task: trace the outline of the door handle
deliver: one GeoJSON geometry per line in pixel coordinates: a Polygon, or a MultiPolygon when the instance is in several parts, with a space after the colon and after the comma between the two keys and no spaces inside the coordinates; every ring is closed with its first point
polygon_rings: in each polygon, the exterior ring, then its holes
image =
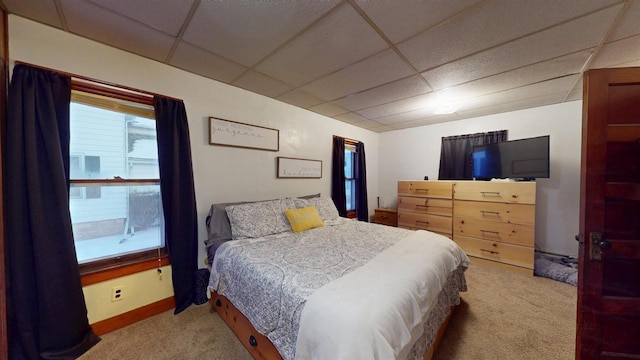
{"type": "Polygon", "coordinates": [[[596,245],[603,251],[609,250],[612,246],[612,243],[604,239],[600,236],[601,237],[595,240],[594,241],[595,246],[596,245]]]}
{"type": "Polygon", "coordinates": [[[590,235],[591,246],[590,247],[590,260],[601,261],[602,259],[602,253],[612,247],[612,243],[608,241],[603,238],[601,233],[592,232],[590,235]]]}

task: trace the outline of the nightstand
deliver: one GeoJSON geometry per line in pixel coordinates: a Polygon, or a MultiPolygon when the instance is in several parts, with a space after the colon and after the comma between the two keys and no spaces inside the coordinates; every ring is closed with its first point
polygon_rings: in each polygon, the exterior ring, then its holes
{"type": "Polygon", "coordinates": [[[397,210],[388,208],[376,208],[374,211],[374,223],[397,227],[397,210]]]}

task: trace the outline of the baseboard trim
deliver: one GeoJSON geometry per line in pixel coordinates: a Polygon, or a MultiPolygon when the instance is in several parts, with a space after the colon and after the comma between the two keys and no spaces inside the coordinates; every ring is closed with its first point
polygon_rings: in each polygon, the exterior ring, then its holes
{"type": "Polygon", "coordinates": [[[116,316],[111,318],[107,319],[91,324],[93,331],[96,335],[100,336],[135,323],[150,317],[175,308],[175,298],[172,296],[170,297],[144,306],[116,316]]]}

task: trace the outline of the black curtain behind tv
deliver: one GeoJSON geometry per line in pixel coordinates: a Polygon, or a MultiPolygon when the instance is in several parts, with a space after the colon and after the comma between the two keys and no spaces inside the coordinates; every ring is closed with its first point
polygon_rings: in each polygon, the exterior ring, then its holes
{"type": "Polygon", "coordinates": [[[14,69],[9,92],[8,115],[6,134],[6,157],[3,162],[6,238],[6,266],[8,343],[10,359],[75,359],[101,340],[94,335],[89,325],[76,255],[69,208],[69,122],[71,81],[68,77],[18,63],[14,69]]]}
{"type": "Polygon", "coordinates": [[[356,144],[356,162],[355,166],[356,178],[356,211],[358,220],[368,222],[369,219],[368,210],[367,184],[366,179],[366,166],[364,145],[361,141],[356,144]]]}
{"type": "Polygon", "coordinates": [[[197,269],[197,216],[192,166],[191,150],[188,125],[185,107],[182,101],[156,96],[154,100],[156,119],[159,164],[163,210],[165,221],[165,242],[172,269],[172,277],[176,307],[174,313],[178,313],[189,307],[194,301],[195,273],[197,269]]]}
{"type": "Polygon", "coordinates": [[[332,158],[331,190],[331,196],[341,217],[346,217],[347,213],[346,208],[345,179],[345,161],[344,157],[345,151],[345,145],[344,138],[333,135],[332,158]]]}
{"type": "Polygon", "coordinates": [[[473,150],[473,146],[501,142],[507,140],[507,130],[489,132],[445,137],[442,138],[439,173],[438,180],[468,180],[473,178],[472,172],[473,166],[471,155],[473,150]]]}

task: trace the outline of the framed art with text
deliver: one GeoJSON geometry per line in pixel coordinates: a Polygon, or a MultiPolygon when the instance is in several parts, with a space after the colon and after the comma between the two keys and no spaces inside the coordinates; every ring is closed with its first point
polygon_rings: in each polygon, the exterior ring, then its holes
{"type": "Polygon", "coordinates": [[[253,149],[272,151],[279,151],[279,130],[260,126],[247,124],[213,117],[209,117],[209,143],[212,145],[226,146],[253,149]]]}
{"type": "Polygon", "coordinates": [[[322,160],[315,160],[295,158],[285,157],[277,157],[277,178],[322,178],[322,160]]]}

